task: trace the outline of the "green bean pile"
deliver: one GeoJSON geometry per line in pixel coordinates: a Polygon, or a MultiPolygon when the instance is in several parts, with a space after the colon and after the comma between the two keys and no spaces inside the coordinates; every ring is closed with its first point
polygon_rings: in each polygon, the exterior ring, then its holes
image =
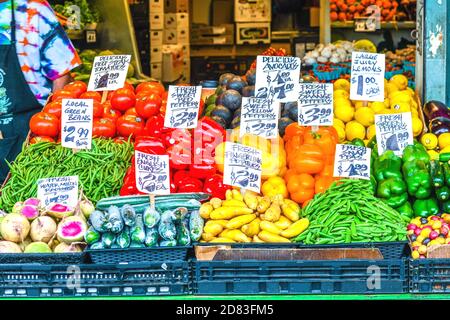
{"type": "Polygon", "coordinates": [[[80,187],[87,198],[91,200],[94,204],[102,198],[118,195],[126,172],[131,163],[131,159],[133,155],[133,144],[126,142],[121,144],[115,143],[111,140],[101,139],[92,139],[92,150],[85,150],[75,153],[70,149],[64,148],[59,144],[46,142],[34,144],[27,147],[19,154],[14,163],[9,165],[11,175],[5,186],[1,191],[0,200],[0,209],[10,213],[16,202],[23,201],[37,195],[37,181],[42,178],[78,175],[80,187]]]}
{"type": "Polygon", "coordinates": [[[333,184],[326,192],[319,194],[307,205],[302,214],[310,220],[310,227],[293,241],[307,244],[326,244],[360,242],[381,242],[406,240],[406,223],[399,213],[380,200],[374,197],[371,191],[372,189],[369,181],[361,180],[351,180],[345,179],[333,184]]]}

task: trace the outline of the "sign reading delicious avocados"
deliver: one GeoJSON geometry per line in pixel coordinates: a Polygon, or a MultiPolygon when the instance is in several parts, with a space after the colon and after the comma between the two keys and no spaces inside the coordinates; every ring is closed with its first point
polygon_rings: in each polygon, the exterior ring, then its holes
{"type": "Polygon", "coordinates": [[[46,178],[38,180],[37,184],[38,186],[37,194],[37,198],[47,207],[51,204],[61,204],[69,206],[73,208],[77,205],[78,201],[78,176],[65,176],[67,177],[62,177],[46,178]]]}
{"type": "Polygon", "coordinates": [[[94,60],[90,79],[88,87],[88,91],[113,91],[121,88],[124,86],[127,76],[128,70],[131,60],[131,55],[110,55],[108,56],[97,56],[94,60]]]}

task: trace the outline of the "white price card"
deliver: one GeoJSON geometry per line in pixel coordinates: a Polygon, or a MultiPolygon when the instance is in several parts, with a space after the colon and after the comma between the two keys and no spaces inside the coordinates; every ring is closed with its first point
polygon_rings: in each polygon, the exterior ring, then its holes
{"type": "Polygon", "coordinates": [[[370,180],[370,172],[371,150],[370,148],[361,147],[349,144],[337,144],[336,147],[335,159],[334,168],[334,177],[340,177],[370,180]]]}
{"type": "Polygon", "coordinates": [[[93,115],[93,99],[63,99],[62,102],[61,131],[61,143],[63,147],[75,149],[91,149],[92,145],[93,115]]]}
{"type": "Polygon", "coordinates": [[[38,187],[37,194],[38,199],[47,207],[52,204],[60,204],[69,206],[73,208],[77,206],[78,200],[78,189],[79,181],[78,176],[67,176],[61,177],[46,178],[38,180],[37,183],[38,187]]]}
{"type": "Polygon", "coordinates": [[[302,126],[333,126],[333,84],[329,83],[300,83],[299,86],[298,109],[298,123],[302,126]]]}
{"type": "Polygon", "coordinates": [[[296,101],[298,93],[298,87],[300,76],[301,60],[297,57],[267,56],[258,56],[257,59],[256,73],[255,96],[259,98],[267,99],[272,101],[285,102],[296,101]]]}
{"type": "Polygon", "coordinates": [[[387,150],[392,150],[397,156],[401,157],[404,149],[407,145],[412,145],[413,143],[412,116],[410,112],[405,113],[391,114],[385,114],[375,115],[375,122],[376,136],[379,156],[381,155],[387,150]]]}
{"type": "Polygon", "coordinates": [[[224,184],[225,184],[259,193],[261,185],[262,159],[262,152],[258,149],[235,143],[226,142],[225,149],[224,172],[224,184]]]}
{"type": "Polygon", "coordinates": [[[196,128],[197,126],[202,88],[201,86],[169,86],[166,114],[164,126],[168,128],[178,128],[183,129],[196,128]]]}
{"type": "Polygon", "coordinates": [[[350,95],[350,100],[369,101],[376,101],[383,102],[385,98],[384,97],[385,58],[385,54],[381,54],[362,52],[354,52],[352,54],[351,75],[350,84],[351,82],[350,95]]]}
{"type": "Polygon", "coordinates": [[[135,164],[136,186],[139,191],[147,194],[160,195],[165,195],[170,194],[170,180],[169,159],[169,155],[155,155],[144,153],[139,151],[135,151],[135,164]]]}
{"type": "Polygon", "coordinates": [[[270,100],[250,97],[242,97],[240,131],[240,138],[245,134],[251,134],[263,137],[269,139],[276,138],[279,136],[278,129],[278,120],[280,112],[280,102],[275,102],[271,103],[270,100]]]}
{"type": "Polygon", "coordinates": [[[107,56],[99,56],[95,57],[92,68],[91,75],[88,87],[88,91],[113,91],[121,88],[124,86],[127,76],[128,70],[131,60],[131,55],[111,55],[107,56]]]}

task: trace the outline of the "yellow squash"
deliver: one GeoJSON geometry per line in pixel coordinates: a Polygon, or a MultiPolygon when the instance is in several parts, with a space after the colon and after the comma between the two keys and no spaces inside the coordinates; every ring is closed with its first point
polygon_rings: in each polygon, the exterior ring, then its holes
{"type": "Polygon", "coordinates": [[[280,233],[280,235],[286,238],[292,238],[297,236],[303,232],[308,228],[309,224],[309,220],[306,218],[302,218],[291,225],[288,229],[284,230],[280,233]]]}
{"type": "Polygon", "coordinates": [[[231,219],[226,226],[227,229],[238,229],[247,224],[251,222],[256,218],[256,214],[245,214],[247,215],[242,215],[231,219]]]}
{"type": "Polygon", "coordinates": [[[275,225],[280,229],[284,230],[288,228],[292,223],[289,219],[282,215],[279,220],[275,222],[275,225]]]}
{"type": "Polygon", "coordinates": [[[261,220],[258,218],[255,219],[249,223],[242,226],[241,231],[249,237],[252,237],[256,235],[260,232],[260,224],[261,220]]]}
{"type": "Polygon", "coordinates": [[[265,230],[262,230],[258,235],[259,238],[265,242],[274,243],[278,243],[283,242],[281,243],[286,243],[290,242],[290,240],[278,235],[265,230]]]}
{"type": "Polygon", "coordinates": [[[272,222],[274,222],[278,221],[281,215],[281,209],[279,205],[275,203],[272,203],[270,207],[265,211],[264,216],[264,220],[272,222]]]}
{"type": "Polygon", "coordinates": [[[216,209],[210,214],[210,218],[214,220],[218,219],[219,220],[227,220],[235,217],[241,215],[249,214],[253,213],[253,210],[246,207],[221,207],[216,209]]]}
{"type": "Polygon", "coordinates": [[[246,204],[250,209],[255,210],[257,209],[258,202],[257,195],[255,192],[247,190],[244,195],[243,199],[246,204]]]}
{"type": "Polygon", "coordinates": [[[282,230],[275,225],[274,223],[267,221],[261,221],[260,226],[260,228],[264,231],[265,231],[278,235],[280,234],[282,230]]]}
{"type": "Polygon", "coordinates": [[[214,209],[214,207],[209,203],[205,203],[201,205],[199,212],[200,216],[204,219],[208,219],[210,218],[210,214],[214,209]]]}
{"type": "Polygon", "coordinates": [[[212,235],[215,236],[222,232],[224,228],[219,224],[217,223],[209,223],[204,226],[204,232],[212,235]]]}
{"type": "Polygon", "coordinates": [[[281,207],[283,214],[290,220],[295,222],[296,221],[300,219],[300,215],[301,211],[300,206],[295,202],[289,199],[284,199],[282,204],[281,207]]]}

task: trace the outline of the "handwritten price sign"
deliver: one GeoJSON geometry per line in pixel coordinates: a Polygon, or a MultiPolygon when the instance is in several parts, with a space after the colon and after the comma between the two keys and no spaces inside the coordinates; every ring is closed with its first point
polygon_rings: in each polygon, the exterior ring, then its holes
{"type": "Polygon", "coordinates": [[[301,63],[300,58],[294,57],[262,56],[257,56],[257,62],[255,92],[257,98],[267,99],[271,101],[285,102],[294,101],[297,99],[297,93],[300,74],[301,63]]]}
{"type": "Polygon", "coordinates": [[[225,184],[253,191],[259,193],[261,185],[262,152],[258,149],[234,143],[227,142],[225,146],[224,177],[224,182],[225,184]]]}
{"type": "Polygon", "coordinates": [[[353,52],[352,54],[350,98],[351,100],[370,101],[375,101],[384,102],[384,87],[385,65],[385,54],[378,54],[362,52],[353,52]]]}
{"type": "Polygon", "coordinates": [[[62,109],[61,126],[62,130],[61,135],[61,143],[63,147],[75,149],[91,149],[92,145],[93,110],[93,99],[62,99],[62,109]]]}
{"type": "Polygon", "coordinates": [[[370,167],[371,149],[347,144],[337,144],[336,147],[335,161],[334,168],[334,176],[337,177],[354,178],[359,179],[370,180],[370,167]]]}
{"type": "Polygon", "coordinates": [[[141,192],[148,194],[161,195],[170,194],[169,158],[169,155],[153,155],[137,151],[135,151],[135,167],[136,183],[137,189],[141,192]]]}
{"type": "Polygon", "coordinates": [[[412,117],[410,112],[406,113],[379,115],[375,115],[375,122],[376,136],[378,144],[378,149],[379,155],[383,154],[387,150],[392,150],[397,156],[401,157],[404,149],[407,145],[413,145],[412,117]]]}
{"type": "Polygon", "coordinates": [[[202,87],[200,86],[169,86],[167,106],[165,121],[165,127],[174,128],[181,128],[185,129],[197,127],[198,118],[202,87]]]}
{"type": "Polygon", "coordinates": [[[65,177],[59,177],[40,179],[37,183],[38,187],[37,196],[40,201],[45,204],[46,207],[52,204],[62,204],[74,207],[78,204],[78,186],[79,182],[78,176],[67,176],[65,177]]]}
{"type": "Polygon", "coordinates": [[[333,126],[333,84],[325,83],[299,83],[298,112],[298,123],[302,126],[333,126]]]}
{"type": "Polygon", "coordinates": [[[113,91],[122,88],[126,80],[128,70],[131,60],[131,55],[112,55],[108,56],[97,56],[94,60],[90,79],[88,87],[88,91],[113,91]]]}
{"type": "Polygon", "coordinates": [[[270,139],[278,137],[278,120],[280,103],[275,102],[273,103],[266,99],[242,97],[240,133],[241,138],[245,134],[252,134],[270,139]]]}

